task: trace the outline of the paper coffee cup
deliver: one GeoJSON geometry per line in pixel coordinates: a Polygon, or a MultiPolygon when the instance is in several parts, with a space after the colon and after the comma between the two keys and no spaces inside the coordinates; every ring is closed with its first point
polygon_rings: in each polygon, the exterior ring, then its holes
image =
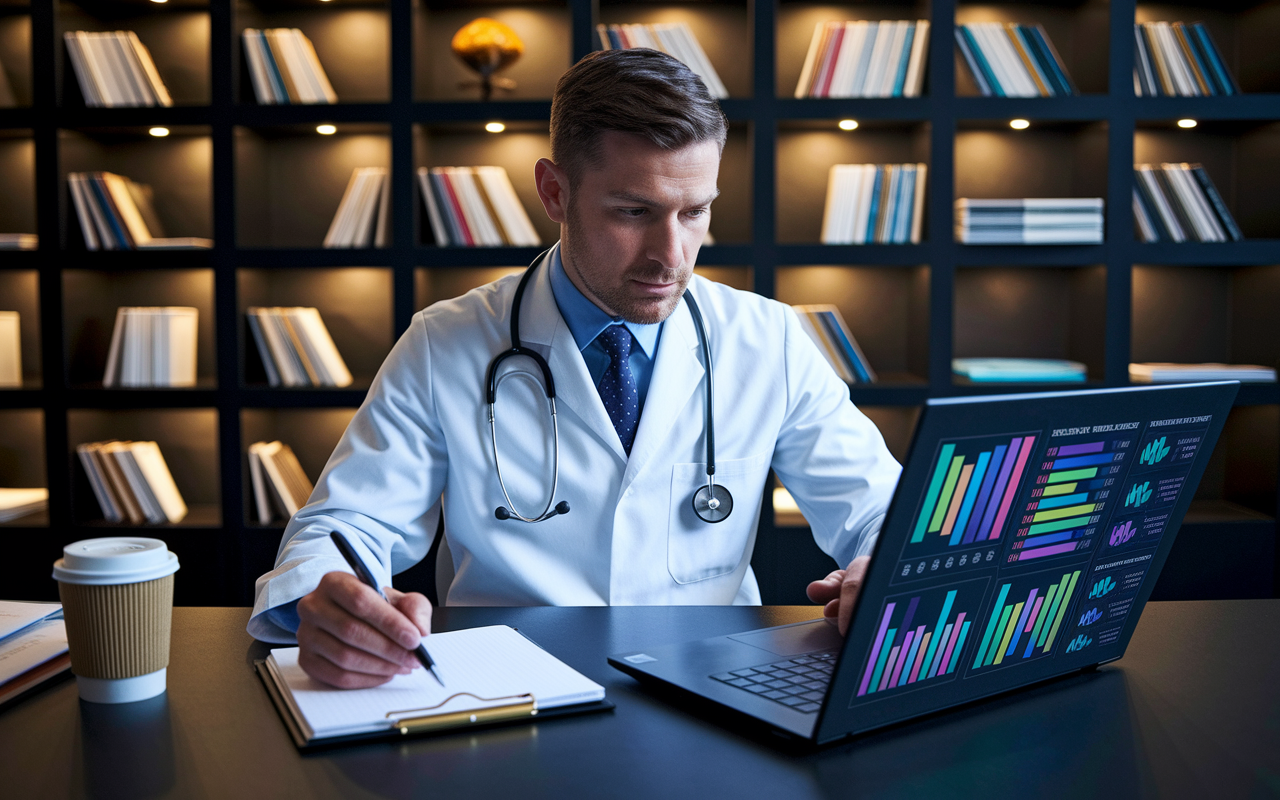
{"type": "Polygon", "coordinates": [[[178,560],[163,541],[148,538],[116,537],[81,540],[64,547],[64,557],[55,562],[53,574],[59,585],[72,666],[82,700],[103,703],[128,703],[153,697],[165,692],[170,643],[174,573],[179,569],[178,560]]]}

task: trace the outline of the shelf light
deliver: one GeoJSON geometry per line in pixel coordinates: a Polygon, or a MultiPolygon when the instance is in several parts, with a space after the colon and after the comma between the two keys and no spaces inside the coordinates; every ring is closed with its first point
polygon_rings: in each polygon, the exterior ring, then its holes
{"type": "Polygon", "coordinates": [[[838,126],[840,130],[849,131],[856,130],[858,127],[858,121],[851,119],[844,119],[839,121],[838,126]]]}
{"type": "Polygon", "coordinates": [[[1177,121],[1178,127],[1188,129],[1196,127],[1198,123],[1193,119],[1185,118],[1177,121]]]}
{"type": "Polygon", "coordinates": [[[1028,120],[1019,118],[1011,120],[1009,124],[1012,129],[1019,130],[1025,130],[1030,126],[1030,122],[1028,120]]]}
{"type": "Polygon", "coordinates": [[[485,128],[486,131],[492,133],[502,133],[505,129],[505,124],[500,122],[495,121],[493,122],[486,123],[485,128]]]}
{"type": "Polygon", "coordinates": [[[162,4],[168,1],[166,0],[151,0],[151,2],[159,4],[162,4]]]}
{"type": "MultiPolygon", "coordinates": [[[[168,128],[159,126],[149,128],[149,134],[154,137],[165,137],[169,135],[170,131],[168,128]]],[[[159,0],[157,1],[163,2],[163,0],[159,0]]]]}
{"type": "Polygon", "coordinates": [[[336,133],[336,126],[331,124],[321,124],[316,127],[316,132],[322,135],[332,135],[336,133]]]}

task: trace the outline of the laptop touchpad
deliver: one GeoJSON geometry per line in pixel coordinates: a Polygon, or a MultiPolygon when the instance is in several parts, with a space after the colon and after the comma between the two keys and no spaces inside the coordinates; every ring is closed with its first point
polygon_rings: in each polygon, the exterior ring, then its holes
{"type": "Polygon", "coordinates": [[[843,641],[835,625],[820,619],[811,622],[801,623],[728,636],[727,638],[783,656],[790,656],[840,647],[843,641]]]}

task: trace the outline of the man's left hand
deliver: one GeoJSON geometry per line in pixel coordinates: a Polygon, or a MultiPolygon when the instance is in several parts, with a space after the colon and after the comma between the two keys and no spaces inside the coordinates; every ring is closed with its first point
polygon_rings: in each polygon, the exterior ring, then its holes
{"type": "Polygon", "coordinates": [[[841,635],[847,634],[856,600],[860,592],[870,560],[870,556],[860,556],[852,561],[846,569],[835,570],[823,579],[811,582],[807,588],[807,595],[814,603],[825,603],[824,616],[828,621],[836,623],[841,635]]]}

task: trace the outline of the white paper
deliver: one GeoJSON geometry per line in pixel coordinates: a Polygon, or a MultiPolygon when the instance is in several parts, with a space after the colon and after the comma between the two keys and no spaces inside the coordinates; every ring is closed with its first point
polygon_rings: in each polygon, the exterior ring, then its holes
{"type": "Polygon", "coordinates": [[[55,657],[67,652],[68,647],[64,620],[60,619],[48,620],[32,625],[19,633],[0,643],[0,685],[55,657]]]}
{"type": "Polygon", "coordinates": [[[39,620],[54,614],[62,609],[61,603],[44,603],[30,602],[0,601],[0,640],[39,620]]]}

